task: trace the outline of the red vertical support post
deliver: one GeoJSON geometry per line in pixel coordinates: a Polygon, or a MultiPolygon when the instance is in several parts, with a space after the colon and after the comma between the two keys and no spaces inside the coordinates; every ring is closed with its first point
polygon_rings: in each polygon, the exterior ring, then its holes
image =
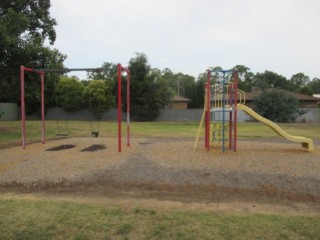
{"type": "Polygon", "coordinates": [[[122,68],[120,64],[117,65],[118,83],[118,152],[121,152],[121,126],[122,114],[122,110],[121,103],[122,105],[121,92],[121,85],[122,79],[121,75],[122,71],[122,68]]]}
{"type": "Polygon", "coordinates": [[[211,87],[209,83],[207,86],[207,100],[208,98],[207,103],[207,125],[206,129],[207,133],[207,150],[210,151],[210,117],[211,119],[210,113],[211,97],[211,87]]]}
{"type": "Polygon", "coordinates": [[[211,93],[211,88],[210,84],[211,74],[210,70],[208,70],[208,74],[206,87],[207,91],[207,98],[206,115],[206,119],[205,136],[205,144],[208,151],[210,151],[210,110],[211,100],[211,96],[210,91],[211,93]]]}
{"type": "Polygon", "coordinates": [[[204,143],[205,143],[204,145],[206,149],[208,145],[208,143],[207,138],[208,140],[207,131],[207,113],[208,115],[207,108],[206,100],[207,98],[207,82],[205,85],[204,94],[205,92],[204,101],[205,117],[205,135],[204,139],[205,137],[204,141],[205,139],[204,143]]]}
{"type": "Polygon", "coordinates": [[[25,94],[24,81],[25,83],[24,74],[24,67],[22,64],[20,67],[20,83],[21,101],[21,124],[22,142],[22,146],[24,150],[26,146],[26,134],[25,117],[25,94]]]}
{"type": "Polygon", "coordinates": [[[231,110],[229,113],[229,149],[233,148],[232,147],[233,137],[233,116],[232,112],[233,112],[232,106],[234,98],[234,86],[231,82],[229,85],[229,99],[228,103],[231,110]]]}
{"type": "Polygon", "coordinates": [[[42,144],[46,143],[45,142],[45,103],[44,86],[44,72],[40,72],[39,75],[40,73],[41,83],[41,108],[42,124],[42,144]]]}
{"type": "Polygon", "coordinates": [[[130,72],[131,71],[127,70],[127,146],[130,146],[130,72]]]}
{"type": "Polygon", "coordinates": [[[238,74],[237,70],[235,70],[233,71],[234,77],[234,110],[235,108],[234,113],[234,152],[238,151],[237,150],[237,113],[238,95],[238,74]]]}

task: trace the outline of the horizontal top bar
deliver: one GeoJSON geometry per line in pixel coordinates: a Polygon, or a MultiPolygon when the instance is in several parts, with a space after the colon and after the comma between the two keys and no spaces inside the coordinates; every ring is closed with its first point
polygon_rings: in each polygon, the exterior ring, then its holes
{"type": "Polygon", "coordinates": [[[120,68],[121,71],[124,71],[128,73],[129,74],[130,74],[130,70],[128,68],[124,67],[119,63],[117,64],[118,70],[120,68]]]}
{"type": "Polygon", "coordinates": [[[25,67],[23,67],[23,70],[26,71],[32,71],[30,72],[34,71],[34,69],[25,67]]]}
{"type": "Polygon", "coordinates": [[[126,68],[122,67],[121,70],[126,72],[129,73],[130,73],[130,70],[126,68]]]}
{"type": "Polygon", "coordinates": [[[63,73],[75,71],[80,71],[95,72],[99,72],[103,70],[102,68],[65,68],[61,69],[34,69],[35,71],[52,72],[59,72],[63,73]]]}
{"type": "Polygon", "coordinates": [[[38,74],[44,74],[44,71],[36,70],[31,68],[23,67],[23,71],[32,72],[34,72],[38,74]]]}
{"type": "Polygon", "coordinates": [[[236,69],[224,70],[216,70],[208,69],[208,71],[213,72],[219,72],[224,74],[225,73],[236,71],[236,69]]]}

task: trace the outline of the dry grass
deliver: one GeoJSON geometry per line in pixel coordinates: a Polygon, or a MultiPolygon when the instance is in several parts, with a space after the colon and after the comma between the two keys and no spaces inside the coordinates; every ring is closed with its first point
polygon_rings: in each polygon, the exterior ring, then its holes
{"type": "Polygon", "coordinates": [[[320,217],[302,216],[298,217],[290,216],[258,215],[227,215],[209,212],[197,211],[169,211],[131,206],[126,209],[93,204],[83,204],[60,201],[18,200],[0,200],[0,212],[1,216],[0,225],[0,239],[7,239],[294,239],[317,239],[320,233],[320,217]]]}

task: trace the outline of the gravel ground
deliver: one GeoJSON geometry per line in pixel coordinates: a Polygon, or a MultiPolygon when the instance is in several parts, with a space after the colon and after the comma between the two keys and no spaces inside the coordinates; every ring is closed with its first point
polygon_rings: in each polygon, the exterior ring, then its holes
{"type": "Polygon", "coordinates": [[[238,141],[238,151],[222,153],[220,148],[215,148],[208,152],[199,144],[197,150],[193,152],[193,140],[184,139],[160,139],[152,138],[144,139],[140,138],[132,139],[131,147],[123,147],[123,153],[117,153],[117,139],[107,138],[69,138],[51,141],[45,144],[38,143],[30,144],[24,151],[19,146],[0,150],[0,185],[7,190],[15,184],[30,185],[45,184],[66,185],[89,184],[102,183],[106,185],[126,184],[133,186],[145,185],[188,186],[192,187],[203,186],[212,186],[242,189],[267,189],[272,192],[278,191],[311,196],[320,199],[320,158],[319,143],[315,144],[315,151],[310,153],[302,149],[299,144],[279,139],[271,140],[244,140],[238,141]],[[105,145],[105,149],[92,152],[80,151],[95,144],[100,146],[105,145]],[[76,146],[74,148],[57,151],[47,151],[48,149],[67,144],[76,146]]]}

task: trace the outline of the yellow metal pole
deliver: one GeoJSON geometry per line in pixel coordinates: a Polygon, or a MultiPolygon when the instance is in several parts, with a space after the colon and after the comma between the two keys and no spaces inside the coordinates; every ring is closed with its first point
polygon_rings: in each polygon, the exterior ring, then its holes
{"type": "Polygon", "coordinates": [[[206,108],[208,99],[207,98],[207,87],[205,91],[205,96],[204,107],[202,116],[200,122],[198,129],[196,138],[193,149],[194,149],[195,152],[197,146],[200,134],[202,127],[203,122],[205,117],[206,108]]]}

